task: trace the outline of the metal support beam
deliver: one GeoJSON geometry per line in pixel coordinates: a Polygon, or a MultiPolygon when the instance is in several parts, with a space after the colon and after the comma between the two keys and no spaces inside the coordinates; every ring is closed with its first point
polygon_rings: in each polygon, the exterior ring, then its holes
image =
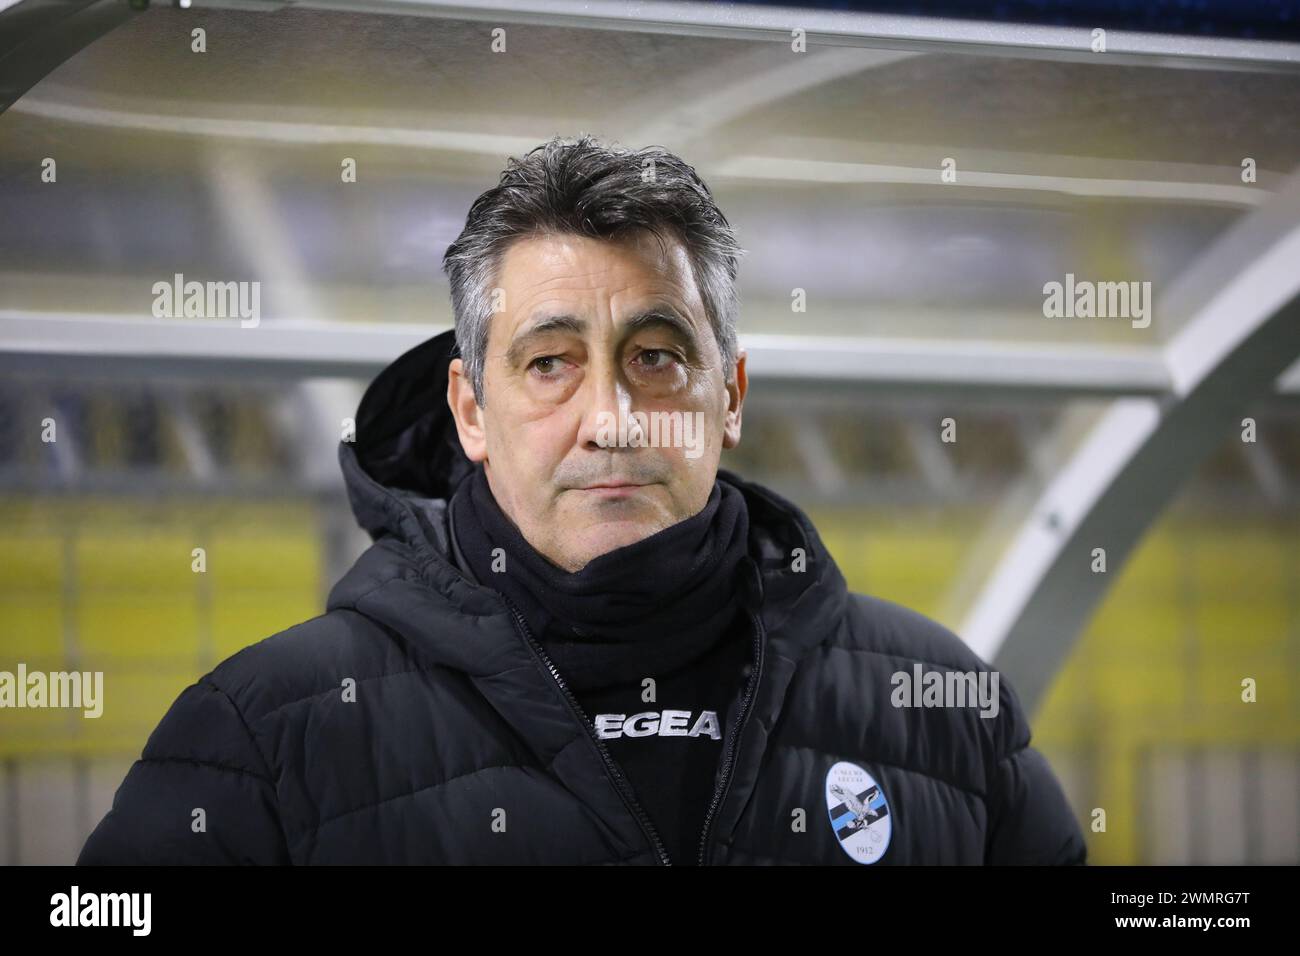
{"type": "MultiPolygon", "coordinates": [[[[924,52],[939,51],[972,55],[1078,61],[1105,65],[1134,64],[1197,69],[1291,71],[1300,66],[1300,44],[1107,29],[1106,54],[1092,53],[1092,29],[937,17],[897,15],[854,11],[728,4],[608,0],[306,0],[293,0],[291,5],[319,9],[539,25],[737,39],[765,39],[789,44],[793,28],[803,29],[810,45],[839,45],[924,52]]],[[[195,0],[197,6],[248,5],[248,0],[195,0]]],[[[286,4],[274,1],[267,6],[278,9],[286,4]]]]}
{"type": "MultiPolygon", "coordinates": [[[[405,350],[448,327],[407,323],[356,323],[263,319],[257,327],[241,328],[238,320],[160,319],[0,310],[0,371],[104,377],[153,377],[230,376],[248,378],[371,377],[405,350]]],[[[929,395],[935,391],[1059,395],[1160,395],[1172,389],[1169,374],[1157,348],[1067,344],[754,334],[740,336],[751,378],[818,388],[852,386],[891,394],[903,389],[929,395]]]]}

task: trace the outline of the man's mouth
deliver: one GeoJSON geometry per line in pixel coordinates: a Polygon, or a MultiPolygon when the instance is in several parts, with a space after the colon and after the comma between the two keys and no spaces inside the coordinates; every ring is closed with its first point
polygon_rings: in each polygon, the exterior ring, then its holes
{"type": "Polygon", "coordinates": [[[603,497],[614,497],[632,494],[638,489],[645,486],[645,483],[640,483],[617,481],[605,481],[575,489],[597,494],[603,497]]]}

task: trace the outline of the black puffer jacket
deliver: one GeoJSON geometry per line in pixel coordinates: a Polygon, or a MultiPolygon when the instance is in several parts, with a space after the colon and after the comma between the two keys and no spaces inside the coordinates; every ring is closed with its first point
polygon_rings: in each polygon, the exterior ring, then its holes
{"type": "MultiPolygon", "coordinates": [[[[454,342],[447,332],[406,353],[375,379],[358,410],[357,442],[340,444],[340,458],[354,514],[375,541],[332,590],[325,614],[243,649],[181,693],[150,738],[79,857],[81,863],[670,863],[628,784],[498,594],[463,577],[448,559],[445,502],[467,469],[446,404],[446,369],[454,342]]],[[[751,519],[750,595],[761,596],[761,614],[754,616],[754,667],[725,717],[723,752],[700,860],[712,864],[1082,863],[1083,836],[1045,759],[1029,745],[1030,727],[1008,682],[1001,680],[997,717],[981,718],[978,707],[894,707],[891,678],[896,672],[988,670],[953,633],[924,616],[882,599],[851,593],[807,517],[782,497],[724,470],[718,476],[744,491],[751,519]]]]}

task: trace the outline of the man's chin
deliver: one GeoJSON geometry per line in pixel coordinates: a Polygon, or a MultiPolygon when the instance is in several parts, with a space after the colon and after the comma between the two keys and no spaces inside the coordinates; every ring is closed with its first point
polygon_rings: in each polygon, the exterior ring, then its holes
{"type": "Polygon", "coordinates": [[[572,563],[580,567],[605,554],[645,539],[668,526],[657,514],[652,517],[613,519],[602,521],[582,531],[571,544],[572,563]]]}

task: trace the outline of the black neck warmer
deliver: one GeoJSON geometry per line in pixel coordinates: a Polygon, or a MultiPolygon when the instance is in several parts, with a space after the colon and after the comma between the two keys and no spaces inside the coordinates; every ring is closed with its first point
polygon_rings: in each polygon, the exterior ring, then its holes
{"type": "Polygon", "coordinates": [[[741,565],[748,554],[748,513],[742,492],[726,481],[716,481],[704,508],[694,516],[633,543],[597,557],[576,573],[566,572],[537,552],[498,506],[480,463],[455,491],[448,509],[454,550],[459,562],[476,582],[499,591],[518,608],[568,684],[577,692],[677,669],[712,649],[729,632],[741,600],[741,565]],[[504,570],[494,571],[492,551],[501,547],[505,560],[504,570]]]}

